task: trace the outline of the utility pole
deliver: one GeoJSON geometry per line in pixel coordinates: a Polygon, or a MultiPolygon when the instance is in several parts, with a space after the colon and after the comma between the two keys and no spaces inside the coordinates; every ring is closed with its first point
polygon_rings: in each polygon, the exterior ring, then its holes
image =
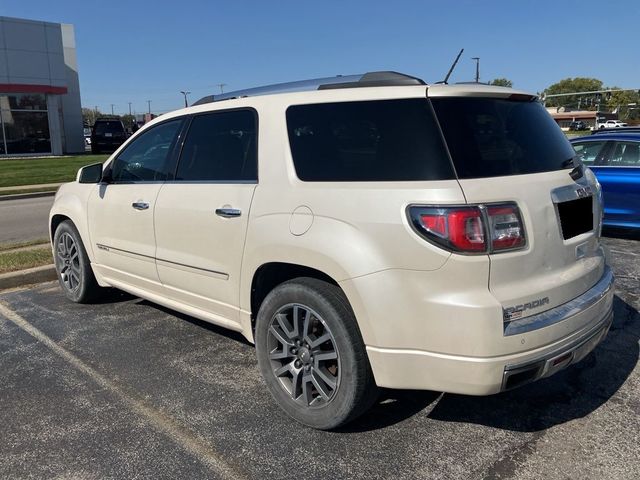
{"type": "Polygon", "coordinates": [[[188,104],[187,95],[191,93],[190,91],[180,91],[181,95],[182,93],[184,97],[184,105],[186,109],[188,106],[188,104]]]}
{"type": "Polygon", "coordinates": [[[112,116],[114,115],[114,104],[111,104],[111,108],[112,116]]]}
{"type": "Polygon", "coordinates": [[[216,85],[219,86],[220,90],[221,95],[223,92],[224,94],[223,87],[227,85],[228,84],[223,83],[220,83],[216,85]]]}
{"type": "Polygon", "coordinates": [[[147,100],[148,106],[148,112],[150,116],[151,114],[151,110],[150,103],[151,105],[151,100],[147,100]]]}
{"type": "Polygon", "coordinates": [[[130,125],[129,125],[132,131],[133,131],[133,128],[134,120],[131,113],[131,108],[132,102],[127,102],[129,107],[129,121],[130,125]]]}
{"type": "Polygon", "coordinates": [[[480,58],[478,57],[471,57],[473,58],[471,59],[476,61],[476,68],[475,83],[479,83],[479,77],[480,79],[479,70],[479,62],[480,58]]]}

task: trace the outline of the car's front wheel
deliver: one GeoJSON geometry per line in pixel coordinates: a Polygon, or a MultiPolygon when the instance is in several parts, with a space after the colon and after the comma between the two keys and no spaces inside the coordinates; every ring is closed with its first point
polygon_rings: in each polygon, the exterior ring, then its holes
{"type": "Polygon", "coordinates": [[[57,228],[54,235],[54,260],[60,286],[67,297],[75,303],[86,303],[98,297],[102,291],[97,282],[93,273],[88,256],[77,230],[71,221],[65,219],[57,228]]]}
{"type": "Polygon", "coordinates": [[[256,346],[259,365],[268,388],[282,409],[297,421],[317,429],[332,429],[351,421],[368,409],[375,400],[377,391],[362,338],[353,313],[344,293],[337,286],[312,278],[300,278],[280,284],[266,297],[259,310],[256,325],[256,346]]]}

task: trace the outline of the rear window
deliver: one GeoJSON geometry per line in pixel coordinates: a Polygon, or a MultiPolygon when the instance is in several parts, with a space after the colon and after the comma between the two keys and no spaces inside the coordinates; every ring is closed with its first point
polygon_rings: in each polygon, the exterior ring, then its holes
{"type": "Polygon", "coordinates": [[[551,171],[575,167],[570,161],[575,155],[573,148],[555,122],[540,103],[516,101],[504,99],[463,97],[459,98],[432,98],[432,103],[443,132],[459,178],[477,178],[528,174],[551,171]]]}
{"type": "Polygon", "coordinates": [[[94,126],[94,132],[99,135],[107,133],[120,133],[124,132],[124,129],[122,123],[118,121],[102,121],[100,122],[96,122],[94,126]]]}
{"type": "Polygon", "coordinates": [[[334,181],[338,182],[442,180],[456,178],[445,150],[431,109],[426,99],[392,100],[331,103],[294,106],[288,108],[287,115],[288,134],[297,177],[304,181],[334,181]]]}

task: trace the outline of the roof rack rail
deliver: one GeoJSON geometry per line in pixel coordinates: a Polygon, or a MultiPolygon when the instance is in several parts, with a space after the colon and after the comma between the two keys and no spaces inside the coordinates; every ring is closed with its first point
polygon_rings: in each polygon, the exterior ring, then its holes
{"type": "Polygon", "coordinates": [[[596,134],[617,133],[640,133],[640,126],[631,126],[629,127],[622,127],[606,128],[596,129],[591,132],[592,135],[596,134]]]}
{"type": "Polygon", "coordinates": [[[393,86],[426,85],[424,81],[416,77],[392,71],[379,71],[354,75],[329,77],[299,81],[276,84],[229,92],[217,95],[208,95],[195,102],[192,106],[236,98],[265,95],[280,93],[286,93],[319,90],[347,88],[393,86]]]}

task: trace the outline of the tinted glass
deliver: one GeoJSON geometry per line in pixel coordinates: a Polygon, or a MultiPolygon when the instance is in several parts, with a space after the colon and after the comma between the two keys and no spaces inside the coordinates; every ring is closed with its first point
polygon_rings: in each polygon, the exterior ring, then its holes
{"type": "Polygon", "coordinates": [[[583,163],[588,166],[594,165],[598,156],[606,142],[604,141],[596,141],[592,142],[577,143],[573,145],[576,152],[579,156],[583,163]]]}
{"type": "Polygon", "coordinates": [[[640,142],[617,142],[613,150],[612,155],[602,164],[609,166],[634,167],[640,166],[640,142]]]}
{"type": "Polygon", "coordinates": [[[8,95],[0,94],[0,108],[4,109],[19,110],[37,110],[46,111],[47,108],[45,95],[39,94],[10,94],[8,95]]]}
{"type": "Polygon", "coordinates": [[[153,127],[143,133],[133,140],[115,160],[112,169],[112,177],[114,182],[147,181],[160,181],[166,179],[167,159],[172,149],[176,137],[182,123],[182,119],[175,119],[153,127]]]}
{"type": "Polygon", "coordinates": [[[426,99],[405,99],[399,100],[352,102],[294,106],[287,108],[288,133],[295,168],[298,177],[304,181],[403,181],[442,180],[455,178],[452,167],[444,149],[432,112],[426,99]]]}
{"type": "Polygon", "coordinates": [[[2,111],[2,118],[4,125],[4,132],[6,136],[6,146],[8,154],[39,153],[47,153],[51,151],[49,125],[47,112],[17,111],[2,111]]]}
{"type": "Polygon", "coordinates": [[[257,161],[256,122],[255,112],[248,110],[236,110],[238,111],[219,112],[194,116],[184,143],[176,175],[176,180],[193,181],[257,181],[257,161]]]}
{"type": "Polygon", "coordinates": [[[574,167],[569,160],[576,154],[562,131],[540,103],[487,98],[443,98],[431,99],[439,120],[459,178],[475,178],[527,174],[557,170],[574,167]]]}
{"type": "Polygon", "coordinates": [[[97,121],[94,126],[94,133],[98,135],[103,135],[106,133],[123,133],[124,129],[122,123],[119,121],[97,121]]]}

